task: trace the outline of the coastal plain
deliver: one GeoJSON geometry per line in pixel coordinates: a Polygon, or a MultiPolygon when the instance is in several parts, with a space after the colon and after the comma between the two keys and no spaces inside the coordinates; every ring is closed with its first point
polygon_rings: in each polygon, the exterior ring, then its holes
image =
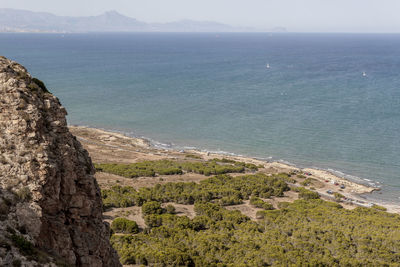
{"type": "Polygon", "coordinates": [[[393,266],[399,266],[399,211],[396,207],[367,202],[364,195],[373,193],[377,188],[348,181],[323,170],[298,168],[279,162],[272,162],[246,157],[239,157],[194,150],[184,150],[162,149],[154,146],[147,139],[130,137],[122,134],[86,127],[70,127],[70,130],[88,151],[96,169],[95,177],[101,189],[103,204],[103,220],[111,225],[112,234],[110,240],[124,266],[326,266],[381,266],[389,263],[393,266]]]}
{"type": "MultiPolygon", "coordinates": [[[[368,207],[377,204],[386,208],[388,212],[400,213],[400,207],[395,205],[367,202],[362,196],[380,189],[350,181],[324,170],[309,168],[303,169],[276,161],[265,161],[249,157],[232,156],[195,150],[184,150],[162,149],[152,146],[150,141],[143,138],[130,137],[120,133],[82,126],[69,126],[70,130],[78,139],[88,151],[94,163],[105,163],[128,164],[146,161],[168,160],[189,161],[198,161],[203,162],[214,159],[225,159],[254,164],[262,167],[257,171],[269,175],[281,173],[298,174],[291,176],[296,182],[290,185],[296,187],[304,185],[304,180],[312,181],[304,188],[317,192],[323,200],[338,201],[333,194],[338,193],[344,196],[339,201],[344,208],[353,209],[358,206],[368,207]]],[[[199,182],[209,177],[204,175],[190,172],[173,175],[157,175],[157,177],[140,177],[133,179],[109,173],[98,171],[95,176],[102,189],[109,188],[114,185],[130,186],[136,189],[153,186],[170,182],[199,182]]],[[[285,198],[268,199],[275,206],[278,201],[287,201],[292,202],[298,198],[298,194],[290,191],[285,193],[285,198]]],[[[238,206],[247,215],[255,214],[257,209],[246,203],[238,206]]],[[[243,175],[243,173],[231,173],[232,176],[243,175]]],[[[246,169],[246,173],[254,173],[246,169]]],[[[192,216],[189,212],[187,215],[192,216]]]]}

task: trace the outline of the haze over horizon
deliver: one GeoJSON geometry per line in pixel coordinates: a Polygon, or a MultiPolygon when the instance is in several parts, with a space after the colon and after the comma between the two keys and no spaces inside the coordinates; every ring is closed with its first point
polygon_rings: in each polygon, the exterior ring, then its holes
{"type": "Polygon", "coordinates": [[[221,0],[217,1],[205,0],[201,1],[187,0],[171,0],[167,1],[157,0],[149,0],[145,1],[133,0],[96,1],[92,0],[80,1],[75,0],[63,1],[38,0],[34,1],[26,0],[0,0],[0,8],[9,8],[29,10],[37,12],[47,12],[62,16],[95,16],[113,10],[130,17],[146,22],[166,22],[177,21],[186,19],[200,21],[213,21],[235,26],[250,27],[261,29],[277,27],[284,27],[293,32],[356,32],[365,33],[369,32],[380,33],[400,33],[400,18],[397,13],[400,8],[400,1],[394,0],[385,0],[381,1],[373,0],[354,0],[350,1],[342,0],[331,1],[309,0],[296,1],[288,0],[253,0],[249,1],[239,0],[221,0]]]}

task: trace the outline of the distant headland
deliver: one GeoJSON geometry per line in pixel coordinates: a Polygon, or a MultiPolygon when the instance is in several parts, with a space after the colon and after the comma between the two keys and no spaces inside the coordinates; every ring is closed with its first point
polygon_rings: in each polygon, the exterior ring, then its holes
{"type": "Polygon", "coordinates": [[[0,8],[0,32],[55,33],[76,33],[99,32],[286,32],[287,30],[283,27],[274,27],[262,29],[258,29],[249,27],[236,27],[213,21],[203,21],[183,20],[165,23],[146,23],[121,14],[116,11],[109,11],[97,16],[76,17],[58,16],[50,13],[40,12],[34,12],[26,10],[0,8]]]}

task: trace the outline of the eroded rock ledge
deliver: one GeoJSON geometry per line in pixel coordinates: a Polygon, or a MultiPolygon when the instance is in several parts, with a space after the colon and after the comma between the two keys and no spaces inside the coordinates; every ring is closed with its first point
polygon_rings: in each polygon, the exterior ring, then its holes
{"type": "Polygon", "coordinates": [[[0,266],[19,264],[29,266],[37,264],[51,266],[55,264],[78,266],[120,266],[118,256],[109,244],[109,226],[103,223],[100,191],[94,176],[94,169],[88,153],[68,130],[66,120],[66,111],[55,96],[49,93],[41,82],[31,77],[24,67],[3,57],[0,57],[0,226],[0,266]]]}

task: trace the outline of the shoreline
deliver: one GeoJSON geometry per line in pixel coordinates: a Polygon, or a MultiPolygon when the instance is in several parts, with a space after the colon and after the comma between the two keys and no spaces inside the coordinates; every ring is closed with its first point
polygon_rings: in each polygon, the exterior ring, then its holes
{"type": "MultiPolygon", "coordinates": [[[[353,205],[366,207],[370,207],[374,205],[379,205],[387,208],[387,212],[400,213],[400,206],[393,204],[374,200],[373,202],[366,199],[363,195],[372,193],[381,189],[370,185],[358,183],[337,175],[331,171],[314,168],[301,168],[287,163],[265,159],[256,158],[248,156],[236,155],[232,153],[220,151],[213,151],[201,150],[196,148],[184,149],[175,148],[171,145],[167,145],[167,147],[163,147],[161,143],[144,137],[130,136],[120,131],[115,131],[86,126],[71,125],[69,128],[75,131],[87,131],[99,136],[101,141],[107,142],[107,144],[100,144],[112,148],[112,141],[119,140],[128,147],[133,146],[146,150],[142,154],[157,156],[167,155],[173,158],[174,155],[196,155],[205,160],[216,158],[224,158],[251,163],[258,165],[263,165],[266,170],[284,172],[301,172],[307,174],[306,177],[318,180],[323,186],[319,189],[315,189],[324,200],[333,200],[333,195],[327,193],[327,188],[335,191],[339,190],[341,194],[345,197],[344,205],[353,205]],[[337,189],[343,185],[345,189],[337,189]]],[[[81,136],[77,137],[90,144],[90,141],[81,136]]],[[[134,150],[139,154],[141,150],[134,150]]],[[[121,149],[119,146],[114,149],[121,149]]]]}

